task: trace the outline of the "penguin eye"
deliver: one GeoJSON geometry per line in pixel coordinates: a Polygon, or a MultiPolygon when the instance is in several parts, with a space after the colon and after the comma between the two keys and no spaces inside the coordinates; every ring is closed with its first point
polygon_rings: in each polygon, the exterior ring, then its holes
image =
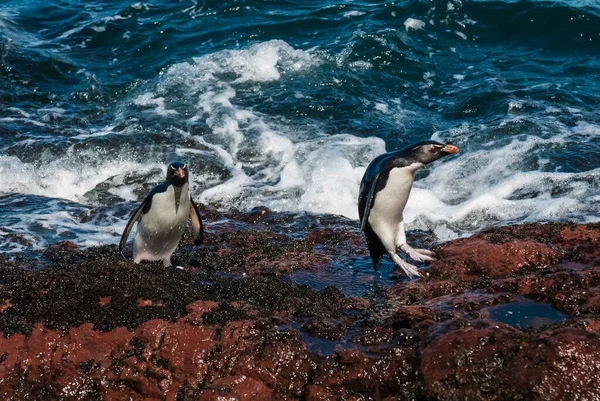
{"type": "Polygon", "coordinates": [[[172,165],[168,166],[173,170],[175,170],[175,167],[172,165]]]}
{"type": "Polygon", "coordinates": [[[438,151],[438,147],[434,147],[436,146],[432,147],[431,152],[433,153],[437,153],[438,151]]]}
{"type": "Polygon", "coordinates": [[[187,164],[184,164],[183,169],[185,170],[187,168],[187,164]]]}

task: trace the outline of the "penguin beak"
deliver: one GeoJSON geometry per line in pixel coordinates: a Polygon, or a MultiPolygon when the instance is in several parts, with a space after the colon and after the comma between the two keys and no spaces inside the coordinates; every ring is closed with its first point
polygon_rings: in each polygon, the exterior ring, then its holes
{"type": "Polygon", "coordinates": [[[457,153],[459,152],[459,148],[457,146],[451,145],[446,145],[440,150],[443,152],[451,154],[457,153]]]}
{"type": "Polygon", "coordinates": [[[177,176],[181,178],[183,178],[185,175],[185,173],[182,168],[178,168],[178,169],[176,173],[177,176]]]}

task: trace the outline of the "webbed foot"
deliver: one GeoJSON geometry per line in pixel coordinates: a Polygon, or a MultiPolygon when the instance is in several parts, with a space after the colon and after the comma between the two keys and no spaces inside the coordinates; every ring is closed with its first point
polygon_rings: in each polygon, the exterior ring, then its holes
{"type": "Polygon", "coordinates": [[[422,277],[422,274],[419,272],[417,267],[407,262],[400,258],[397,254],[393,254],[392,256],[391,254],[392,259],[404,272],[408,277],[412,277],[414,276],[418,277],[422,277]]]}
{"type": "Polygon", "coordinates": [[[437,260],[433,257],[434,253],[430,251],[422,249],[416,249],[411,247],[407,245],[401,245],[400,247],[402,251],[408,255],[412,259],[418,262],[433,261],[437,260]]]}

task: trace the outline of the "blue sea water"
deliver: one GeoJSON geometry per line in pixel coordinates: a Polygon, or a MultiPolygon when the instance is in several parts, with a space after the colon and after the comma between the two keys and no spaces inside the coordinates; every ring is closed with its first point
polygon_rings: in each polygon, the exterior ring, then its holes
{"type": "Polygon", "coordinates": [[[431,230],[439,242],[498,225],[534,221],[600,221],[600,4],[596,1],[522,1],[407,0],[401,1],[265,0],[261,1],[163,0],[144,1],[4,0],[0,6],[0,251],[15,252],[41,248],[66,238],[82,245],[117,243],[134,201],[141,200],[152,186],[163,179],[166,162],[179,158],[191,163],[194,198],[221,208],[248,210],[260,204],[276,210],[334,213],[356,218],[359,181],[370,160],[380,153],[430,138],[458,145],[462,151],[435,164],[419,174],[405,212],[408,229],[431,230]]]}

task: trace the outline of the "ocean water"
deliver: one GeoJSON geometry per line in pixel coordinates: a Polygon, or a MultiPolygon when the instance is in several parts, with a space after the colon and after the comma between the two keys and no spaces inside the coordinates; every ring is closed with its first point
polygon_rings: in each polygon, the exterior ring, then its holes
{"type": "Polygon", "coordinates": [[[430,230],[440,242],[498,225],[537,221],[599,221],[600,217],[600,4],[595,1],[483,1],[445,0],[366,1],[228,0],[77,1],[4,0],[0,6],[0,252],[36,251],[65,238],[82,245],[117,243],[131,210],[164,175],[166,163],[177,158],[190,163],[194,198],[222,209],[250,210],[260,204],[279,211],[334,213],[357,219],[358,186],[365,168],[377,154],[430,138],[460,146],[461,153],[437,162],[419,174],[405,213],[408,229],[430,230]]]}

